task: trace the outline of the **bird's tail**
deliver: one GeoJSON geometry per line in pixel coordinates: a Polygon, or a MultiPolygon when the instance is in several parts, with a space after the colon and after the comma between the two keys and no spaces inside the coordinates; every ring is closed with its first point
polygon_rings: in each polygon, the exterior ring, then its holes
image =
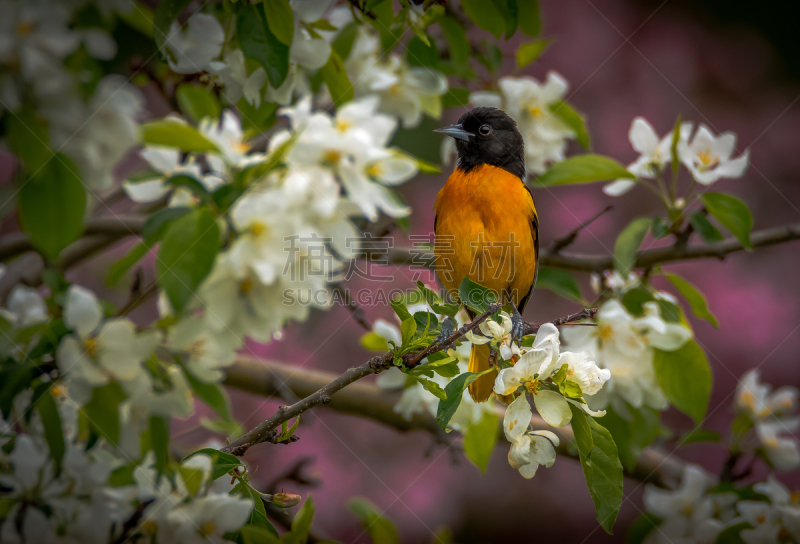
{"type": "MultiPolygon", "coordinates": [[[[484,402],[488,400],[492,392],[497,371],[495,370],[480,377],[470,384],[469,388],[469,392],[472,398],[476,402],[484,402]]],[[[489,368],[490,349],[488,345],[481,345],[473,344],[471,351],[468,369],[469,372],[482,372],[489,368]]]]}

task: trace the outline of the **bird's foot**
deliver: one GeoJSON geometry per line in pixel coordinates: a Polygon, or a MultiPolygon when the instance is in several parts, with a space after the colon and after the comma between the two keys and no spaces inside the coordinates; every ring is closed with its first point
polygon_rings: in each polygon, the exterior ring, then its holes
{"type": "Polygon", "coordinates": [[[452,318],[448,317],[442,322],[441,330],[439,334],[436,339],[437,343],[445,341],[455,332],[456,326],[455,322],[452,318]]]}
{"type": "Polygon", "coordinates": [[[511,337],[512,345],[515,341],[521,349],[521,345],[523,336],[524,323],[521,315],[517,308],[513,304],[512,306],[513,310],[511,319],[512,323],[511,333],[511,337]]]}

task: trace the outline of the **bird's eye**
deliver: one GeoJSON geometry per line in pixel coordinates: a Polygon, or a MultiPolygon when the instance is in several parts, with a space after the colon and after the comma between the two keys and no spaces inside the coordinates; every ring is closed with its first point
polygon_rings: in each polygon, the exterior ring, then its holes
{"type": "Polygon", "coordinates": [[[479,130],[480,134],[484,135],[488,135],[491,131],[492,130],[490,126],[485,124],[479,128],[479,130]]]}

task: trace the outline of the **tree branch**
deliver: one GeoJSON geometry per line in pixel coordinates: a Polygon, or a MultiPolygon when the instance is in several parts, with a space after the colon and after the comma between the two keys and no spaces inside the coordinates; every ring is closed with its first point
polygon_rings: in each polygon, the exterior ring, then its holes
{"type": "MultiPolygon", "coordinates": [[[[225,385],[260,396],[282,398],[281,388],[288,388],[299,397],[308,397],[337,378],[335,374],[318,370],[304,369],[291,365],[241,356],[234,364],[226,369],[225,385]]],[[[428,413],[415,413],[409,420],[394,410],[402,391],[381,388],[373,384],[359,382],[351,385],[334,396],[325,407],[339,413],[368,419],[399,431],[405,432],[418,430],[437,436],[441,431],[432,415],[428,413]]],[[[681,460],[653,447],[644,449],[632,471],[626,472],[628,476],[641,481],[650,482],[665,488],[676,488],[680,483],[684,465],[681,460]]],[[[574,438],[570,428],[554,429],[546,424],[538,415],[534,415],[530,423],[534,429],[555,431],[561,441],[558,451],[559,455],[577,459],[577,453],[570,445],[574,438]]],[[[498,424],[498,436],[505,441],[502,424],[498,424]]],[[[502,421],[504,408],[497,406],[498,418],[502,421]]]]}
{"type": "MultiPolygon", "coordinates": [[[[664,263],[709,258],[723,259],[729,254],[745,250],[737,238],[728,238],[717,243],[691,246],[684,244],[677,244],[665,247],[640,251],[637,255],[634,267],[647,268],[664,263]]],[[[541,249],[539,261],[541,266],[588,272],[600,272],[614,268],[613,255],[555,254],[550,251],[541,249]]],[[[434,269],[435,259],[432,249],[399,247],[387,249],[362,250],[362,258],[394,265],[419,265],[434,269]]],[[[754,231],[751,235],[752,248],[760,248],[800,239],[800,223],[754,231]]]]}
{"type": "MultiPolygon", "coordinates": [[[[222,448],[222,451],[238,456],[243,455],[251,446],[265,442],[275,442],[278,428],[281,424],[319,405],[331,403],[333,394],[353,383],[371,374],[377,374],[392,367],[395,356],[391,351],[382,355],[373,357],[359,367],[352,367],[336,378],[290,406],[281,406],[275,414],[235,441],[222,448]]],[[[404,366],[412,368],[419,364],[421,360],[433,353],[447,348],[468,332],[475,329],[484,321],[499,310],[502,305],[496,303],[489,305],[487,310],[443,340],[436,341],[418,352],[405,354],[402,357],[404,366]]],[[[593,316],[596,310],[587,310],[556,321],[563,324],[573,319],[577,321],[593,316]]],[[[525,330],[535,332],[541,326],[537,324],[525,324],[525,330]]]]}

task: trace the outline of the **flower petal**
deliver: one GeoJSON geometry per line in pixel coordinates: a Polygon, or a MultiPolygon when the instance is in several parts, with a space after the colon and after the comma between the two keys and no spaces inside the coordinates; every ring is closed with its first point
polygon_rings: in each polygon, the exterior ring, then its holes
{"type": "Polygon", "coordinates": [[[102,309],[95,295],[89,290],[79,285],[73,284],[67,289],[67,298],[65,303],[64,318],[64,324],[68,327],[76,332],[79,336],[84,338],[90,335],[99,325],[102,319],[103,313],[102,309]]]}
{"type": "Polygon", "coordinates": [[[565,426],[570,422],[572,415],[568,402],[561,394],[548,390],[540,390],[534,396],[534,400],[537,410],[542,417],[549,425],[560,428],[565,426]]]}

